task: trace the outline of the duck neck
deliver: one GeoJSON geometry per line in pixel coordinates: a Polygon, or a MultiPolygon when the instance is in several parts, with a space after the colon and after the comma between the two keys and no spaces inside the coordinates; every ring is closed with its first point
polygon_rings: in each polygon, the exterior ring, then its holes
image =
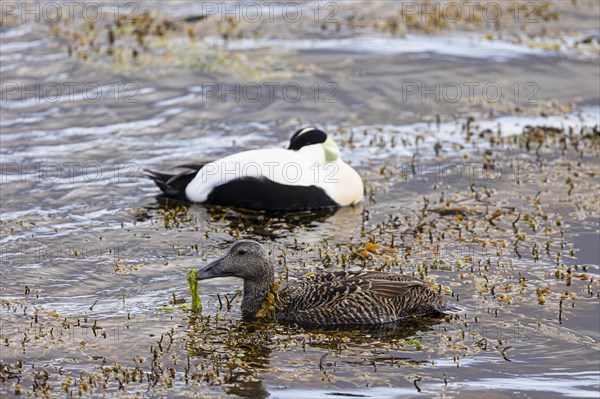
{"type": "Polygon", "coordinates": [[[268,276],[261,276],[264,278],[253,280],[244,280],[244,288],[242,304],[242,317],[246,320],[250,320],[254,318],[256,314],[260,309],[262,304],[270,291],[272,286],[274,283],[274,274],[272,270],[268,276]]]}

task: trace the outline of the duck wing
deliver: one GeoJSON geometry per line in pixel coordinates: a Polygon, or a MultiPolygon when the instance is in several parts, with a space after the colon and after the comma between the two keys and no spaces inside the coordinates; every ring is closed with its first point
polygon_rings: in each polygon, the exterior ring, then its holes
{"type": "Polygon", "coordinates": [[[283,296],[286,306],[279,319],[293,323],[328,326],[335,325],[374,324],[390,323],[409,316],[416,316],[439,312],[444,306],[443,298],[427,286],[423,281],[409,276],[379,272],[334,272],[315,275],[289,287],[283,296]]]}

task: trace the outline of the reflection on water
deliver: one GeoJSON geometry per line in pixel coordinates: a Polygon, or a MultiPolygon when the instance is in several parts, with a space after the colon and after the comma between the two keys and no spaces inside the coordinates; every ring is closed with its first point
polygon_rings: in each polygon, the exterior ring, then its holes
{"type": "MultiPolygon", "coordinates": [[[[338,208],[331,207],[318,210],[291,212],[272,212],[256,211],[211,205],[205,206],[210,218],[227,223],[230,229],[244,232],[246,228],[251,228],[250,233],[267,238],[274,239],[278,237],[277,231],[282,230],[281,234],[286,235],[285,230],[291,231],[298,227],[302,227],[313,228],[335,215],[340,214],[339,219],[344,219],[352,215],[359,215],[362,210],[362,203],[354,207],[338,208]]],[[[160,196],[156,197],[160,208],[167,212],[178,207],[191,205],[192,209],[186,211],[194,213],[193,207],[202,207],[202,205],[197,205],[160,196]]],[[[335,223],[334,219],[331,223],[335,223]]]]}
{"type": "MultiPolygon", "coordinates": [[[[406,345],[405,339],[411,337],[420,337],[441,323],[440,319],[427,318],[403,321],[385,326],[325,330],[316,328],[305,329],[295,326],[285,326],[273,324],[250,323],[238,320],[220,320],[203,317],[189,316],[187,328],[186,348],[190,357],[190,364],[209,358],[214,366],[222,369],[227,393],[249,397],[269,397],[269,390],[259,376],[263,373],[268,373],[271,368],[273,351],[280,351],[283,347],[291,351],[296,347],[301,347],[303,353],[315,351],[323,354],[318,361],[318,369],[322,372],[333,367],[338,363],[360,368],[377,368],[377,364],[413,364],[417,366],[428,362],[415,359],[408,355],[410,351],[406,351],[401,355],[388,354],[384,348],[392,348],[401,349],[405,345],[413,347],[413,341],[421,345],[417,338],[406,345]],[[363,348],[383,348],[373,352],[369,355],[353,356],[347,353],[348,347],[363,348]]],[[[201,373],[188,375],[190,379],[207,377],[201,373]]],[[[291,364],[303,364],[299,357],[297,360],[291,360],[291,364]]]]}
{"type": "Polygon", "coordinates": [[[253,377],[256,372],[262,372],[268,370],[270,363],[270,359],[272,344],[272,333],[267,326],[242,322],[227,330],[219,330],[218,334],[213,333],[208,337],[203,333],[207,326],[198,321],[196,317],[190,317],[188,336],[187,349],[193,360],[198,358],[219,356],[223,354],[228,355],[227,362],[230,367],[229,373],[226,377],[228,386],[225,391],[229,394],[249,397],[264,398],[270,396],[262,381],[253,377]],[[211,349],[202,348],[202,341],[206,342],[210,338],[211,349]],[[215,351],[214,345],[222,347],[215,351]]]}

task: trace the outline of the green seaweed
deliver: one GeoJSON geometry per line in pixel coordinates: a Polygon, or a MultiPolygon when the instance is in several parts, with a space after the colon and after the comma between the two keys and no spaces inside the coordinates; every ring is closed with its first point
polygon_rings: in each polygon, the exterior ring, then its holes
{"type": "Polygon", "coordinates": [[[196,269],[190,269],[186,275],[189,284],[190,292],[192,297],[192,301],[191,312],[202,312],[202,306],[200,297],[197,292],[198,288],[198,282],[196,276],[196,269]]]}
{"type": "Polygon", "coordinates": [[[414,344],[417,351],[419,351],[423,350],[423,344],[418,340],[415,339],[411,339],[406,341],[405,340],[406,344],[414,344]]]}

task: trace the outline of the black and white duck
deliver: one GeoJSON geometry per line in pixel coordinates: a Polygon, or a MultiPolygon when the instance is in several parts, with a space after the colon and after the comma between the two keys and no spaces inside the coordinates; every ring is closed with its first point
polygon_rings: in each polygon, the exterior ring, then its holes
{"type": "Polygon", "coordinates": [[[181,200],[217,205],[222,205],[255,210],[278,211],[293,211],[315,209],[333,208],[358,204],[363,200],[363,183],[359,174],[349,165],[341,159],[341,153],[335,142],[324,132],[313,127],[309,127],[297,131],[292,137],[288,148],[259,149],[240,152],[204,164],[188,164],[179,166],[185,170],[177,175],[145,170],[146,175],[153,179],[165,196],[181,200]]]}
{"type": "MultiPolygon", "coordinates": [[[[369,271],[352,272],[348,271],[318,273],[282,288],[277,293],[278,301],[276,319],[281,322],[324,327],[359,325],[378,325],[395,322],[407,317],[439,314],[448,309],[443,296],[428,287],[424,281],[409,276],[392,273],[369,271]]],[[[239,240],[231,246],[225,256],[207,265],[196,272],[197,279],[202,280],[223,277],[238,277],[244,280],[242,307],[242,315],[245,320],[253,320],[274,285],[274,266],[266,250],[258,242],[250,240],[239,240]]]]}

